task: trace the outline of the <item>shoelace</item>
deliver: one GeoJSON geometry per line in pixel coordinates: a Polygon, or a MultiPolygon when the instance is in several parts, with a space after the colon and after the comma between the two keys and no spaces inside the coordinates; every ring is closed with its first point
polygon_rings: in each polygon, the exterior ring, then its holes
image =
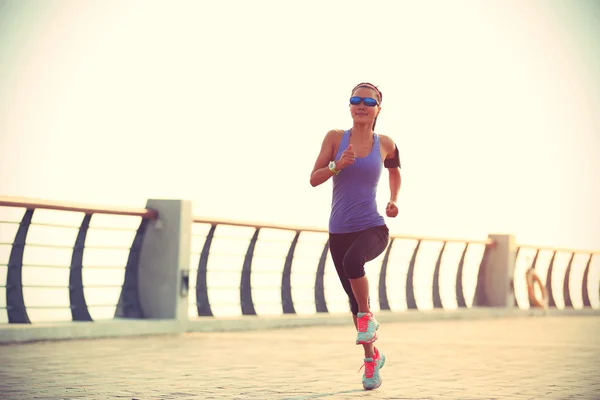
{"type": "Polygon", "coordinates": [[[366,378],[372,378],[374,374],[375,364],[376,366],[376,361],[370,361],[372,362],[366,361],[362,365],[357,372],[360,372],[364,366],[365,370],[365,374],[366,378]]]}

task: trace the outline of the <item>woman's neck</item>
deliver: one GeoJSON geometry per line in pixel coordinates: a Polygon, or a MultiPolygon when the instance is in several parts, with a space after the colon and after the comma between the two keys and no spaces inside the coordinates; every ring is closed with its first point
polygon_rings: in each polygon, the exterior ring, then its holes
{"type": "Polygon", "coordinates": [[[351,130],[350,134],[356,138],[362,141],[362,140],[366,140],[372,138],[374,134],[371,124],[354,124],[351,130]]]}

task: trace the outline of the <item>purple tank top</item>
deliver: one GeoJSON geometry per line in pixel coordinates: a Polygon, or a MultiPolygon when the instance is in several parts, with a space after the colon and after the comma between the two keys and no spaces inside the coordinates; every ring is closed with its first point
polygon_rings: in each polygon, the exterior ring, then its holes
{"type": "MultiPolygon", "coordinates": [[[[360,158],[356,157],[354,164],[345,168],[337,175],[333,176],[333,186],[332,205],[329,223],[329,233],[348,233],[360,231],[385,224],[383,217],[377,212],[376,193],[383,166],[381,157],[379,136],[375,133],[372,151],[366,157],[360,158]]],[[[342,152],[349,146],[350,130],[344,132],[335,160],[340,159],[342,152]]]]}

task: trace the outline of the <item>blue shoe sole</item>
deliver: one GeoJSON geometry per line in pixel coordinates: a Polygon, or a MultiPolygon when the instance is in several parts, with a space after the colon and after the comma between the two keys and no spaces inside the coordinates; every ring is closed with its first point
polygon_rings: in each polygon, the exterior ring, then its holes
{"type": "Polygon", "coordinates": [[[365,388],[364,386],[362,387],[366,390],[374,390],[380,387],[381,385],[381,381],[378,385],[372,388],[365,388]]]}
{"type": "Polygon", "coordinates": [[[357,338],[356,343],[357,345],[364,344],[369,344],[374,343],[377,339],[377,335],[375,332],[374,336],[369,339],[365,340],[360,340],[362,339],[357,338]]]}

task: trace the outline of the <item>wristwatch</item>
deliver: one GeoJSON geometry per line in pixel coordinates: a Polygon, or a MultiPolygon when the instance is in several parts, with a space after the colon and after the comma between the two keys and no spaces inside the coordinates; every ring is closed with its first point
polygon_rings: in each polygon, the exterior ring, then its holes
{"type": "Polygon", "coordinates": [[[336,165],[335,161],[331,161],[328,167],[331,172],[335,175],[337,175],[342,171],[335,169],[336,165]]]}

